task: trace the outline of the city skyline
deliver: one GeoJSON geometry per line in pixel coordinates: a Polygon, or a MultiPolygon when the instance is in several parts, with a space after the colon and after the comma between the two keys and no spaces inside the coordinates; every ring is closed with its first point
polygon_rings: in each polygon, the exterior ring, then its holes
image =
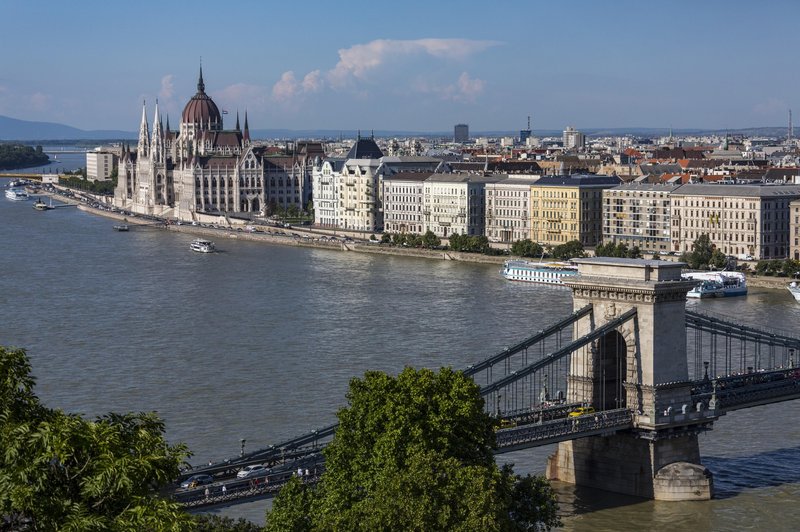
{"type": "Polygon", "coordinates": [[[213,2],[158,4],[148,0],[135,5],[89,2],[71,5],[10,0],[0,8],[4,20],[11,21],[0,39],[6,53],[0,77],[0,114],[24,120],[64,123],[82,129],[134,129],[145,99],[151,120],[156,98],[163,116],[176,124],[185,103],[194,94],[201,57],[207,93],[227,112],[225,127],[233,127],[236,113],[248,113],[251,129],[382,129],[420,131],[452,131],[453,124],[468,123],[471,131],[525,129],[528,114],[534,130],[621,128],[730,129],[785,125],[800,82],[788,38],[800,6],[787,2],[771,3],[769,11],[750,2],[680,2],[642,7],[637,1],[606,4],[578,1],[568,4],[499,2],[489,6],[472,2],[429,5],[413,1],[397,8],[357,1],[334,13],[325,2],[306,2],[302,13],[285,3],[240,2],[223,11],[213,2]],[[752,23],[779,12],[757,27],[752,23]]]}

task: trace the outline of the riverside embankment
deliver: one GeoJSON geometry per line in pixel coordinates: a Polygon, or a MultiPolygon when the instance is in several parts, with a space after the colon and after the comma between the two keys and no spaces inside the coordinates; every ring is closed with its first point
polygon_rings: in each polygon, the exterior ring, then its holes
{"type": "MultiPolygon", "coordinates": [[[[445,250],[437,250],[401,247],[362,240],[344,241],[340,238],[335,240],[323,240],[331,238],[332,232],[313,228],[305,229],[296,227],[285,229],[268,226],[259,226],[256,232],[246,232],[244,226],[236,227],[211,227],[187,224],[183,225],[160,223],[107,210],[95,208],[80,201],[58,194],[51,193],[57,200],[70,204],[77,204],[78,208],[96,215],[124,222],[131,226],[146,226],[217,239],[236,239],[302,247],[308,247],[364,253],[415,257],[431,259],[493,264],[500,264],[512,257],[506,255],[494,256],[445,250]]],[[[748,286],[756,288],[784,289],[791,279],[784,277],[758,276],[748,272],[747,277],[748,286]]]]}

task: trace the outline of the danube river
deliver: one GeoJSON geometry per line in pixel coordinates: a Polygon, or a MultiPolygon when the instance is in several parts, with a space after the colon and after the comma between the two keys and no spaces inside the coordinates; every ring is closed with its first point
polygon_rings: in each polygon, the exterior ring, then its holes
{"type": "MultiPolygon", "coordinates": [[[[169,440],[186,442],[196,455],[190,461],[200,463],[237,455],[243,438],[249,451],[332,423],[336,409],[342,406],[349,379],[374,369],[397,374],[405,365],[465,367],[571,312],[571,296],[565,289],[509,283],[500,276],[496,266],[279,246],[218,238],[219,253],[207,255],[189,252],[190,235],[140,227],[123,234],[112,230],[113,222],[69,207],[38,213],[29,203],[0,199],[0,228],[0,345],[26,347],[32,361],[39,396],[50,406],[94,416],[111,411],[156,410],[165,419],[169,440]]],[[[566,530],[786,530],[795,528],[794,508],[800,501],[800,413],[797,401],[731,413],[700,439],[704,463],[714,472],[717,498],[709,502],[659,503],[557,484],[566,530]]],[[[796,331],[800,309],[786,290],[753,289],[747,298],[689,303],[704,310],[734,316],[736,320],[796,331]]],[[[521,472],[541,473],[552,446],[505,456],[521,472]]],[[[266,501],[220,510],[226,515],[243,516],[262,524],[266,501]]]]}

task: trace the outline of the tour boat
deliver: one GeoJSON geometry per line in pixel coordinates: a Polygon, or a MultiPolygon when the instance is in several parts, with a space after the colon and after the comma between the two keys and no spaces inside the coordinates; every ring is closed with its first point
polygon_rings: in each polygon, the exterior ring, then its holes
{"type": "Polygon", "coordinates": [[[23,190],[16,188],[10,188],[5,191],[5,197],[14,201],[24,201],[29,199],[28,193],[23,190]]]}
{"type": "Polygon", "coordinates": [[[794,297],[796,301],[800,302],[800,286],[797,282],[793,281],[794,282],[791,282],[787,288],[793,296],[794,297]]]}
{"type": "Polygon", "coordinates": [[[721,271],[719,272],[691,272],[682,274],[683,279],[698,281],[698,284],[687,293],[687,297],[692,298],[700,298],[721,297],[742,296],[747,294],[746,278],[742,272],[721,271]]]}
{"type": "Polygon", "coordinates": [[[577,266],[564,262],[533,262],[521,260],[509,260],[504,263],[504,266],[501,272],[504,277],[509,280],[538,283],[562,285],[562,279],[566,277],[571,277],[578,274],[578,270],[577,266]]]}
{"type": "Polygon", "coordinates": [[[190,245],[190,250],[203,253],[211,253],[215,251],[215,246],[213,242],[207,240],[201,239],[195,239],[190,245]]]}
{"type": "Polygon", "coordinates": [[[126,224],[117,224],[119,225],[114,225],[113,227],[116,231],[125,232],[129,231],[130,227],[126,224]]]}

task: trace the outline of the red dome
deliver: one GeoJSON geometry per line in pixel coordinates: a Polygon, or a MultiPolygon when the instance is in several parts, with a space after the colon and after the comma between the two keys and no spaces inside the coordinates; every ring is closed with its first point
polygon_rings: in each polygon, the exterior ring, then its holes
{"type": "Polygon", "coordinates": [[[209,121],[213,124],[222,124],[222,118],[219,110],[217,106],[213,101],[204,91],[204,85],[201,67],[197,88],[197,92],[186,105],[183,111],[182,118],[182,123],[193,123],[207,125],[209,121]]]}

